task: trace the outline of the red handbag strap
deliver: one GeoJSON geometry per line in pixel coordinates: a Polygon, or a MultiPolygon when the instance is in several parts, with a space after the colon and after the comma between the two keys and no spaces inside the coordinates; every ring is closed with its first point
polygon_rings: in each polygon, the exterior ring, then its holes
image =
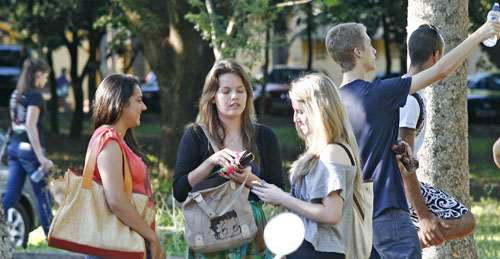
{"type": "MultiPolygon", "coordinates": [[[[108,131],[104,131],[98,135],[95,139],[90,152],[88,159],[85,164],[84,171],[83,175],[82,188],[87,189],[92,189],[92,181],[97,160],[98,150],[101,140],[102,135],[108,131]]],[[[128,200],[132,200],[132,183],[130,171],[127,157],[124,150],[120,147],[122,154],[123,159],[124,181],[124,191],[126,195],[128,200]]]]}

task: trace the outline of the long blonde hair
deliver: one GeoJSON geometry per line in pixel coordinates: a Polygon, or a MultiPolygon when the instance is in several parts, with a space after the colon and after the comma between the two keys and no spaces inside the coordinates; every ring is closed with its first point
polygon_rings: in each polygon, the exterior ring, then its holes
{"type": "Polygon", "coordinates": [[[353,133],[351,125],[345,111],[344,105],[340,97],[338,89],[334,82],[327,76],[320,74],[308,74],[293,81],[289,93],[290,99],[302,104],[304,114],[308,119],[308,126],[313,132],[310,134],[304,135],[300,129],[300,125],[295,123],[296,128],[299,135],[305,142],[306,150],[292,165],[290,171],[290,179],[294,182],[302,183],[303,177],[314,169],[324,148],[329,144],[343,142],[347,143],[350,147],[354,158],[356,169],[355,183],[360,185],[361,179],[361,172],[359,152],[357,143],[353,133]]]}
{"type": "Polygon", "coordinates": [[[196,120],[197,124],[206,125],[209,134],[219,148],[224,148],[224,141],[226,133],[219,117],[216,105],[212,102],[219,88],[219,77],[224,74],[231,73],[239,76],[243,83],[247,96],[245,108],[242,114],[242,119],[241,132],[244,146],[248,152],[252,152],[255,156],[254,164],[259,168],[260,164],[258,150],[256,145],[257,133],[257,128],[255,111],[253,103],[253,92],[249,78],[240,64],[232,59],[223,59],[216,63],[212,68],[206,77],[205,82],[199,104],[199,111],[196,120]]]}

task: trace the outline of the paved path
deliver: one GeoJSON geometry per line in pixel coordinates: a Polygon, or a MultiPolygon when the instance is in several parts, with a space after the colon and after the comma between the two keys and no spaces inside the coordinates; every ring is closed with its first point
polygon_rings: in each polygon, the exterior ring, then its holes
{"type": "Polygon", "coordinates": [[[52,253],[48,252],[44,253],[40,252],[36,253],[24,252],[14,252],[14,259],[84,259],[84,256],[80,254],[74,253],[52,253]]]}
{"type": "MultiPolygon", "coordinates": [[[[14,252],[14,259],[84,259],[84,256],[80,254],[74,253],[55,253],[45,252],[47,253],[40,252],[36,253],[22,252],[14,252]]],[[[177,257],[166,257],[169,259],[181,259],[183,258],[177,257]]]]}

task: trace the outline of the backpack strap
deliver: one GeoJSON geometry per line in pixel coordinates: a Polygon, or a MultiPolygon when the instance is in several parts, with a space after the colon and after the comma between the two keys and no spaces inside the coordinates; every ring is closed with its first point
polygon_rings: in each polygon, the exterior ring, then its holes
{"type": "Polygon", "coordinates": [[[205,126],[206,125],[198,124],[203,131],[214,152],[218,152],[220,150],[219,147],[218,147],[210,136],[205,126]]]}
{"type": "MultiPolygon", "coordinates": [[[[198,192],[193,195],[194,200],[195,200],[203,211],[211,218],[224,215],[235,203],[238,199],[241,193],[242,192],[249,175],[249,173],[247,173],[243,182],[234,193],[234,195],[228,203],[222,210],[220,213],[217,213],[210,207],[208,205],[204,200],[202,195],[198,192]]],[[[215,144],[209,135],[205,125],[199,124],[198,124],[202,129],[212,147],[214,151],[214,152],[218,152],[220,149],[215,144]]]]}
{"type": "MultiPolygon", "coordinates": [[[[364,219],[364,211],[355,193],[353,195],[353,200],[362,218],[364,219]]],[[[354,159],[351,153],[347,147],[341,143],[336,143],[344,149],[348,155],[351,161],[351,163],[354,167],[355,165],[354,159]]]]}
{"type": "Polygon", "coordinates": [[[416,125],[416,131],[419,132],[420,132],[423,126],[423,122],[425,117],[425,105],[422,96],[417,92],[410,95],[412,96],[416,99],[419,106],[419,110],[420,110],[416,125]]]}
{"type": "Polygon", "coordinates": [[[344,144],[336,142],[336,144],[337,144],[343,148],[346,152],[350,159],[352,165],[355,166],[355,162],[353,157],[350,151],[349,150],[344,144]]]}

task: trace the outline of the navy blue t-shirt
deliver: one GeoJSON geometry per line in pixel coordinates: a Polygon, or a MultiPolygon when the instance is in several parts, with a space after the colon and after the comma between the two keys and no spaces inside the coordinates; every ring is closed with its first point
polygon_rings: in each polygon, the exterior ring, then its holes
{"type": "Polygon", "coordinates": [[[30,89],[24,93],[19,103],[16,102],[17,94],[17,89],[12,93],[9,106],[10,110],[13,115],[13,133],[12,140],[19,142],[30,142],[26,130],[26,122],[27,112],[28,106],[37,106],[40,108],[40,112],[37,124],[39,139],[40,143],[43,148],[44,142],[42,128],[43,119],[45,111],[43,98],[41,92],[35,89],[30,89]]]}
{"type": "Polygon", "coordinates": [[[363,165],[363,180],[374,180],[374,218],[385,209],[396,208],[408,211],[407,201],[402,180],[394,153],[391,149],[391,145],[396,142],[398,136],[399,114],[399,108],[405,105],[411,84],[411,78],[393,78],[385,80],[377,80],[372,83],[362,80],[356,80],[341,87],[340,92],[358,144],[363,165]]]}

